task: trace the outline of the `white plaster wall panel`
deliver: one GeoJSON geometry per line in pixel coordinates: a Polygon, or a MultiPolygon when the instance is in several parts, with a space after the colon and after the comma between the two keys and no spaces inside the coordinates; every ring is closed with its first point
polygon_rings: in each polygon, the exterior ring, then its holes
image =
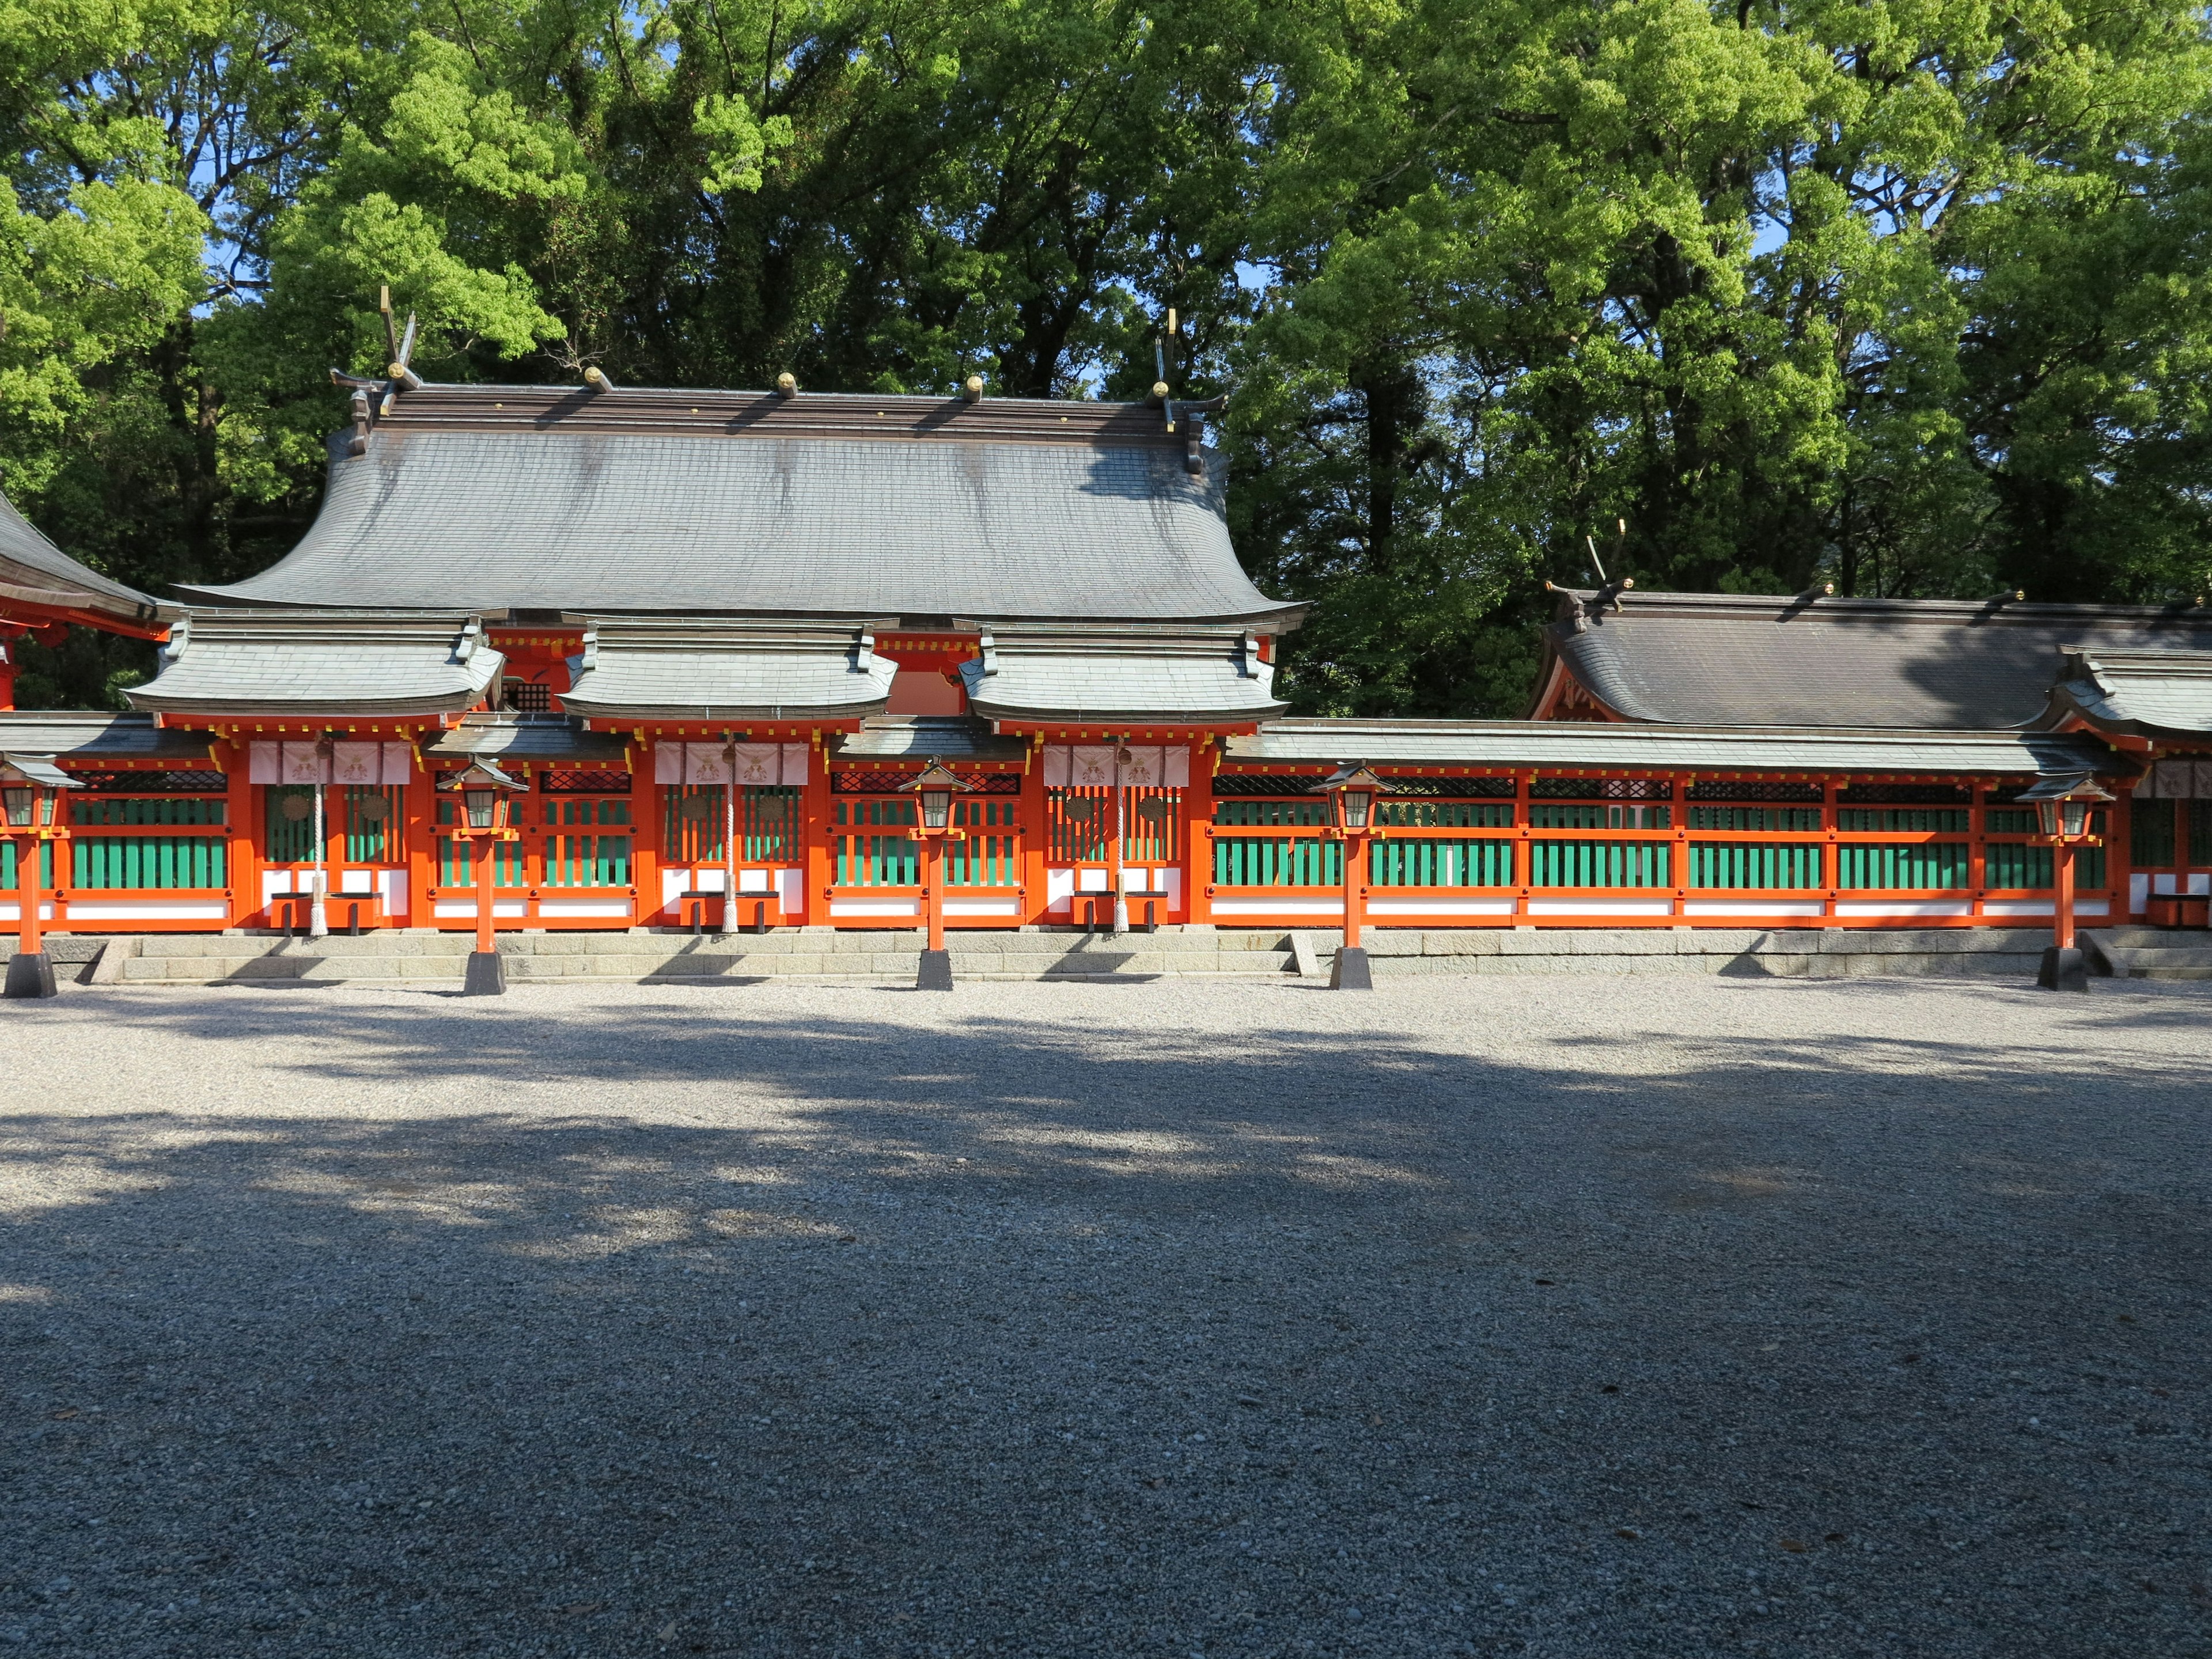
{"type": "Polygon", "coordinates": [[[1824,904],[1816,901],[1685,901],[1683,912],[1686,915],[1726,916],[1819,916],[1824,913],[1824,904]]]}
{"type": "Polygon", "coordinates": [[[748,868],[738,871],[738,891],[742,894],[769,892],[773,884],[773,872],[767,869],[748,868]]]}
{"type": "Polygon", "coordinates": [[[920,914],[920,902],[915,899],[883,899],[879,900],[843,900],[832,902],[831,911],[833,916],[853,917],[911,917],[920,914]]]}
{"type": "Polygon", "coordinates": [[[1971,915],[1971,903],[1962,901],[1898,901],[1838,902],[1834,913],[1840,916],[1963,916],[1971,915]]]}
{"type": "Polygon", "coordinates": [[[610,900],[562,900],[541,902],[538,907],[538,915],[547,918],[599,918],[628,917],[630,908],[627,901],[610,900]]]}
{"type": "MultiPolygon", "coordinates": [[[[465,902],[439,902],[434,908],[434,915],[441,919],[461,918],[474,919],[478,911],[473,900],[465,902]]],[[[522,900],[508,901],[495,899],[492,912],[494,918],[525,918],[527,914],[527,903],[522,900]]]]}
{"type": "Polygon", "coordinates": [[[949,916],[1018,916],[1020,913],[1019,905],[1013,900],[948,900],[945,902],[945,913],[949,916]]]}
{"type": "Polygon", "coordinates": [[[805,908],[804,890],[805,872],[803,868],[784,868],[775,872],[780,901],[779,908],[787,915],[802,913],[805,908]]]}
{"type": "Polygon", "coordinates": [[[1279,899],[1216,899],[1212,907],[1214,915],[1341,915],[1342,901],[1305,897],[1285,897],[1279,899]]]}
{"type": "Polygon", "coordinates": [[[1528,899],[1526,913],[1529,915],[1650,916],[1673,915],[1673,901],[1660,899],[1528,899]]]}
{"type": "Polygon", "coordinates": [[[409,910],[410,890],[408,872],[404,870],[382,870],[378,872],[378,885],[386,918],[405,917],[409,910]]]}
{"type": "Polygon", "coordinates": [[[376,870],[364,869],[342,869],[338,873],[336,890],[338,894],[361,896],[372,894],[377,891],[376,870]]]}
{"type": "Polygon", "coordinates": [[[1047,909],[1061,908],[1071,902],[1075,888],[1076,871],[1063,868],[1047,870],[1047,909]]]}
{"type": "MultiPolygon", "coordinates": [[[[72,902],[67,905],[69,921],[191,921],[227,920],[228,906],[220,901],[152,901],[72,902]]],[[[42,905],[42,913],[50,908],[42,905]]]]}
{"type": "Polygon", "coordinates": [[[1493,899],[1440,897],[1425,900],[1370,900],[1363,908],[1369,916],[1500,915],[1514,914],[1514,901],[1509,898],[1493,899]]]}

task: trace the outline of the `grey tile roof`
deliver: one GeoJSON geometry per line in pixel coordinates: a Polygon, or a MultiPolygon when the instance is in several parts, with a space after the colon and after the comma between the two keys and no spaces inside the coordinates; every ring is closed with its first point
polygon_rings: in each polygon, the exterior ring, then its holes
{"type": "Polygon", "coordinates": [[[1023,738],[994,735],[987,721],[967,716],[898,716],[872,715],[858,732],[840,737],[832,753],[832,765],[849,761],[943,759],[1019,762],[1030,748],[1023,738]]]}
{"type": "Polygon", "coordinates": [[[95,571],[67,555],[23,518],[6,498],[0,496],[0,601],[10,599],[61,608],[90,611],[143,629],[155,626],[160,608],[154,599],[95,571]]]}
{"type": "Polygon", "coordinates": [[[2067,651],[2065,674],[2051,694],[2050,709],[2041,724],[2057,726],[2075,715],[2100,731],[2147,737],[2212,741],[2212,650],[2130,651],[2075,646],[2067,651]]]}
{"type": "Polygon", "coordinates": [[[1192,475],[1159,410],[1125,405],[714,392],[580,392],[478,386],[401,394],[357,459],[335,447],[325,507],[305,539],[274,568],[229,587],[186,591],[227,603],[871,617],[975,612],[1048,618],[1255,619],[1273,628],[1301,614],[1259,593],[1236,561],[1225,526],[1218,465],[1192,475]]]}
{"type": "Polygon", "coordinates": [[[788,627],[695,619],[600,619],[586,635],[586,651],[572,661],[573,689],[561,698],[566,711],[589,718],[647,718],[763,720],[848,719],[881,712],[887,700],[896,664],[872,652],[872,635],[851,626],[788,627]]]}
{"type": "Polygon", "coordinates": [[[1620,597],[1620,611],[1588,615],[1589,595],[1564,595],[1560,617],[1545,631],[1546,681],[1555,660],[1612,710],[1632,720],[1681,724],[1790,725],[1990,729],[2033,723],[2041,713],[2068,644],[2127,649],[2212,649],[2212,611],[2044,605],[1628,592],[1620,597]]]}
{"type": "Polygon", "coordinates": [[[302,615],[261,611],[193,612],[173,631],[162,671],[152,683],[126,691],[134,706],[155,711],[209,714],[317,715],[459,713],[477,703],[498,676],[503,658],[483,640],[479,620],[470,616],[368,613],[302,615]]]}
{"type": "Polygon", "coordinates": [[[562,715],[483,713],[465,714],[459,726],[442,733],[423,750],[429,756],[566,763],[580,768],[623,769],[627,763],[628,743],[620,734],[586,732],[578,720],[562,715]]]}
{"type": "Polygon", "coordinates": [[[1273,665],[1259,659],[1256,641],[1240,632],[1218,630],[1040,629],[988,621],[978,624],[986,640],[982,658],[960,665],[973,712],[991,720],[1032,721],[1243,723],[1277,716],[1288,708],[1272,694],[1273,665]]]}
{"type": "Polygon", "coordinates": [[[152,714],[63,711],[0,711],[0,751],[52,755],[78,761],[124,760],[207,761],[212,742],[207,733],[158,727],[152,714]]]}
{"type": "Polygon", "coordinates": [[[1273,723],[1255,736],[1230,738],[1224,753],[1228,763],[1332,766],[1360,762],[1387,767],[1467,766],[1650,771],[2010,775],[2094,772],[2130,776],[2138,768],[2091,737],[2013,731],[1965,732],[1815,727],[1668,726],[1611,722],[1290,720],[1273,723]]]}

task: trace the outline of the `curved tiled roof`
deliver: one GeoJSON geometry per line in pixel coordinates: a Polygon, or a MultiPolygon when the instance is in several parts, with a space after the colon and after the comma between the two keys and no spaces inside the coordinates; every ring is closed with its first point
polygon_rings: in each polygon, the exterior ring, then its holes
{"type": "Polygon", "coordinates": [[[398,393],[355,456],[349,440],[335,443],[325,504],[306,538],[275,568],[236,586],[186,592],[228,604],[857,617],[979,614],[1025,618],[1241,621],[1267,628],[1291,625],[1300,611],[1260,594],[1238,565],[1228,539],[1218,468],[1195,456],[1188,416],[1170,433],[1163,410],[1141,405],[735,392],[435,386],[398,393]]]}
{"type": "Polygon", "coordinates": [[[2075,717],[2102,732],[2197,741],[2212,738],[2212,651],[2129,651],[2075,646],[2067,650],[2067,674],[2051,691],[2050,709],[2042,724],[2060,725],[2075,717]]]}
{"type": "Polygon", "coordinates": [[[67,555],[35,528],[3,497],[0,497],[0,605],[10,599],[54,610],[87,611],[141,629],[155,627],[159,606],[152,598],[99,573],[67,555]]]}
{"type": "Polygon", "coordinates": [[[2069,646],[2130,649],[2212,649],[2212,613],[2201,610],[2034,604],[1630,592],[1601,605],[1590,594],[1563,593],[1560,617],[1546,629],[1547,682],[1556,665],[1614,713],[1631,721],[1680,724],[1989,729],[2027,725],[2041,715],[2069,646]]]}

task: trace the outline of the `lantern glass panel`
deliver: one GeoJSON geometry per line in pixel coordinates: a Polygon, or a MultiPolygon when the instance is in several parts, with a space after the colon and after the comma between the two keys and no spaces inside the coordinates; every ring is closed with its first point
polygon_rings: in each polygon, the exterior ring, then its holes
{"type": "Polygon", "coordinates": [[[1368,825],[1372,792],[1364,789],[1345,789],[1340,793],[1345,828],[1363,829],[1368,825]]]}
{"type": "Polygon", "coordinates": [[[2068,799],[2062,803],[2064,833],[2069,838],[2082,836],[2087,817],[2088,804],[2085,799],[2068,799]]]}
{"type": "Polygon", "coordinates": [[[2057,836],[2059,831],[2058,802],[2051,799],[2043,799],[2036,803],[2042,833],[2047,836],[2057,836]]]}
{"type": "Polygon", "coordinates": [[[471,829],[489,829],[493,827],[496,793],[492,787],[465,789],[463,793],[468,823],[471,829]]]}
{"type": "Polygon", "coordinates": [[[0,790],[0,799],[4,799],[6,823],[12,827],[30,827],[33,823],[32,811],[34,791],[28,787],[11,786],[0,790]]]}
{"type": "Polygon", "coordinates": [[[921,790],[921,813],[923,828],[941,830],[948,825],[951,797],[951,790],[921,790]]]}

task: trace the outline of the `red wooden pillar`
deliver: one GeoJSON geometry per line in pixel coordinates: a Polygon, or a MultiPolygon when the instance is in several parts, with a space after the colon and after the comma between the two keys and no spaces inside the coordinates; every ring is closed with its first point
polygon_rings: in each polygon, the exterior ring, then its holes
{"type": "Polygon", "coordinates": [[[833,803],[830,765],[836,738],[816,732],[805,784],[801,791],[801,860],[804,868],[804,906],[799,921],[805,925],[826,926],[831,922],[830,892],[834,884],[831,812],[833,803]]]}
{"type": "Polygon", "coordinates": [[[439,834],[434,775],[426,750],[435,736],[434,731],[412,734],[408,781],[403,794],[405,824],[403,844],[408,881],[408,924],[414,927],[435,927],[435,907],[432,897],[441,874],[437,856],[439,834]]]}
{"type": "Polygon", "coordinates": [[[236,927],[246,926],[261,908],[262,865],[254,823],[255,788],[251,780],[251,749],[246,738],[234,733],[228,740],[218,738],[211,744],[210,755],[225,776],[227,865],[229,889],[227,907],[227,926],[236,927]]]}
{"type": "Polygon", "coordinates": [[[635,926],[653,926],[662,908],[659,848],[660,823],[655,775],[654,746],[641,730],[635,733],[625,752],[631,779],[630,801],[633,828],[632,883],[635,891],[631,921],[635,926]]]}
{"type": "Polygon", "coordinates": [[[2055,882],[2054,934],[2056,945],[2062,951],[2073,948],[2075,942],[2074,901],[2075,897],[2075,843],[2063,841],[2055,848],[2055,882]]]}
{"type": "Polygon", "coordinates": [[[1215,739],[1201,737],[1192,740],[1188,784],[1183,794],[1183,873],[1185,921],[1188,925],[1211,925],[1213,920],[1209,893],[1213,877],[1212,826],[1215,807],[1212,780],[1220,750],[1215,739]]]}
{"type": "Polygon", "coordinates": [[[1021,861],[1021,924],[1036,925],[1048,921],[1050,830],[1043,775],[1044,738],[1042,733],[1027,736],[1018,821],[1023,827],[1021,861]]]}

